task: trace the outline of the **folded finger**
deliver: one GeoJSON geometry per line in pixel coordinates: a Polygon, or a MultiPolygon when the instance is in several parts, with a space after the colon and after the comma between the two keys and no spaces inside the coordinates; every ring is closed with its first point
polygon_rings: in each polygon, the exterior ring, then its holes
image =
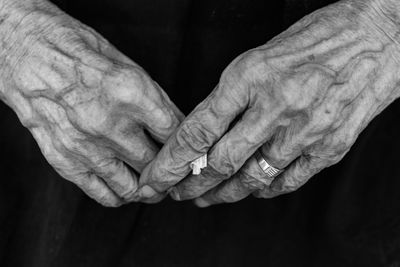
{"type": "MultiPolygon", "coordinates": [[[[174,199],[179,200],[190,199],[198,197],[223,181],[228,179],[238,171],[243,165],[255,152],[260,146],[266,151],[265,154],[271,154],[271,161],[277,168],[285,166],[285,162],[281,161],[279,153],[268,153],[272,149],[268,146],[261,146],[276,135],[281,135],[276,123],[277,115],[268,110],[262,109],[255,106],[246,111],[241,120],[224,136],[219,141],[211,150],[209,155],[208,165],[199,176],[190,176],[177,185],[172,191],[171,195],[174,199]]],[[[292,157],[285,156],[285,159],[291,161],[292,157]]]]}
{"type": "Polygon", "coordinates": [[[117,129],[109,138],[110,142],[109,146],[117,157],[122,160],[139,173],[141,172],[150,161],[154,159],[159,149],[152,139],[150,139],[139,125],[133,125],[135,126],[128,127],[121,129],[117,129]]]}
{"type": "Polygon", "coordinates": [[[50,135],[48,129],[47,130],[41,127],[32,128],[32,133],[36,140],[43,154],[49,162],[60,175],[67,180],[73,182],[92,198],[104,206],[116,207],[122,205],[124,201],[114,192],[107,185],[104,181],[88,169],[89,165],[94,166],[98,166],[93,162],[105,151],[100,151],[100,148],[95,149],[91,146],[72,141],[68,135],[62,134],[66,131],[62,131],[59,129],[54,129],[53,133],[57,135],[53,136],[50,135]],[[92,151],[93,156],[91,154],[87,151],[92,151]]]}
{"type": "Polygon", "coordinates": [[[137,191],[138,178],[134,172],[122,161],[115,158],[109,159],[104,159],[100,162],[97,162],[93,167],[93,171],[97,176],[102,178],[113,191],[122,199],[126,201],[131,201],[133,194],[137,191]]]}
{"type": "Polygon", "coordinates": [[[284,158],[277,151],[278,142],[271,144],[265,144],[260,148],[259,157],[253,155],[239,171],[231,178],[222,183],[214,189],[207,192],[195,201],[196,205],[203,207],[225,202],[229,203],[238,201],[246,197],[255,191],[263,189],[265,187],[269,187],[274,178],[268,175],[262,168],[262,163],[258,161],[261,160],[265,161],[270,165],[276,168],[283,170],[302,152],[297,149],[297,146],[292,147],[290,152],[284,158]]]}
{"type": "Polygon", "coordinates": [[[301,156],[296,160],[278,177],[272,182],[270,186],[256,192],[254,194],[255,197],[264,198],[271,198],[283,194],[292,192],[300,188],[304,184],[313,176],[327,166],[326,161],[317,157],[307,156],[301,156]]]}
{"type": "MultiPolygon", "coordinates": [[[[141,176],[140,180],[140,184],[149,186],[158,192],[162,192],[174,185],[188,175],[191,170],[189,164],[194,160],[205,154],[216,141],[224,134],[235,117],[246,107],[245,98],[232,95],[227,88],[218,88],[191,113],[179,127],[157,155],[156,159],[147,166],[141,176]]],[[[145,197],[150,198],[153,194],[145,194],[145,197]]]]}
{"type": "Polygon", "coordinates": [[[54,152],[53,155],[58,154],[58,159],[63,159],[63,163],[61,164],[56,163],[55,170],[65,179],[74,183],[80,188],[90,197],[96,201],[104,206],[111,207],[116,207],[120,206],[126,202],[118,196],[103,180],[92,172],[87,169],[83,171],[82,167],[78,166],[74,169],[74,163],[67,158],[57,152],[54,152]],[[67,164],[69,166],[66,168],[67,164]]]}
{"type": "Polygon", "coordinates": [[[264,179],[266,179],[266,176],[258,165],[254,157],[251,157],[241,169],[234,175],[229,179],[219,184],[218,186],[207,192],[195,200],[195,204],[200,207],[205,207],[221,203],[229,203],[236,202],[246,197],[254,191],[258,189],[262,189],[265,185],[264,179]]]}
{"type": "Polygon", "coordinates": [[[103,180],[92,173],[88,173],[86,174],[82,174],[81,177],[76,177],[75,182],[87,195],[95,200],[104,206],[111,207],[117,207],[124,204],[123,200],[116,195],[105,183],[103,180]]]}
{"type": "Polygon", "coordinates": [[[167,141],[170,136],[175,132],[177,128],[184,119],[184,115],[169,98],[167,94],[160,88],[156,82],[153,82],[154,85],[158,90],[160,94],[160,99],[158,99],[157,103],[152,105],[151,104],[152,108],[146,111],[146,118],[143,122],[145,128],[151,135],[154,139],[163,144],[167,141]]]}

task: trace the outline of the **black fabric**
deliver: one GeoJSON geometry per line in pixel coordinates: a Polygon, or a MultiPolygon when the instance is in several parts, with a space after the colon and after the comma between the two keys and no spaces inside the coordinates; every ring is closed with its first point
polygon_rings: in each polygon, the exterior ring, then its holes
{"type": "MultiPolygon", "coordinates": [[[[249,198],[236,204],[222,205],[200,210],[189,202],[179,203],[168,200],[156,205],[132,204],[116,209],[109,209],[102,207],[87,197],[74,185],[60,178],[46,162],[28,131],[21,126],[13,112],[3,104],[0,105],[0,152],[0,266],[29,266],[36,267],[59,266],[275,266],[400,266],[400,166],[397,162],[400,145],[399,135],[400,104],[398,100],[376,118],[361,135],[351,151],[341,162],[316,176],[300,190],[291,194],[268,200],[249,198]]],[[[212,90],[225,66],[240,53],[262,44],[308,13],[333,1],[303,0],[270,1],[214,0],[191,1],[187,0],[56,0],[57,4],[71,15],[96,29],[122,51],[146,69],[186,114],[212,90]]]]}

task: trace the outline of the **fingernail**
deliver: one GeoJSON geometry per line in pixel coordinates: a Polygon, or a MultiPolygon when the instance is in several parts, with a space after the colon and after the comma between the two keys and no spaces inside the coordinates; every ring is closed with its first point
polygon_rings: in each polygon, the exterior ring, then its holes
{"type": "Polygon", "coordinates": [[[201,198],[198,198],[194,200],[195,205],[201,208],[204,208],[210,206],[210,204],[205,200],[201,198]]]}
{"type": "Polygon", "coordinates": [[[172,199],[177,200],[175,201],[180,201],[181,199],[180,200],[180,195],[178,189],[176,187],[172,187],[169,191],[169,193],[172,199]]]}
{"type": "Polygon", "coordinates": [[[154,189],[147,185],[146,185],[142,187],[140,191],[140,196],[143,198],[150,198],[154,197],[157,193],[154,189]]]}

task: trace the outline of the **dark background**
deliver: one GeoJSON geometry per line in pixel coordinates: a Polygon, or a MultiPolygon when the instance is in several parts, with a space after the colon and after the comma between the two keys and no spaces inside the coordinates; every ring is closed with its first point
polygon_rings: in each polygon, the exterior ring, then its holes
{"type": "MultiPolygon", "coordinates": [[[[349,154],[338,164],[322,172],[295,193],[268,200],[249,198],[236,204],[222,205],[200,210],[190,202],[179,203],[168,200],[156,205],[132,204],[116,209],[104,208],[87,197],[74,185],[60,178],[46,162],[29,132],[21,126],[13,112],[3,104],[0,105],[0,266],[180,266],[385,266],[400,267],[400,166],[398,154],[400,147],[400,103],[395,102],[373,121],[362,134],[349,154]]],[[[118,48],[146,69],[186,114],[208,94],[216,84],[223,69],[240,53],[264,43],[306,14],[333,1],[311,0],[262,1],[224,0],[80,0],[54,0],[63,10],[99,31],[118,48]]]]}

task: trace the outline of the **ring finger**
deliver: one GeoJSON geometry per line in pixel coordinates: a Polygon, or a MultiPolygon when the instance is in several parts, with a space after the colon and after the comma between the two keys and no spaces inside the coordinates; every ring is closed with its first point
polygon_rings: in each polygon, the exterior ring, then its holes
{"type": "MultiPolygon", "coordinates": [[[[246,197],[255,191],[264,189],[270,185],[275,177],[272,177],[263,170],[254,154],[239,171],[228,180],[225,181],[216,187],[195,200],[195,204],[200,207],[205,207],[216,204],[223,203],[229,203],[236,202],[246,197]]],[[[298,157],[300,151],[294,151],[284,158],[283,158],[273,151],[277,151],[273,145],[270,149],[266,143],[260,150],[260,153],[263,159],[272,166],[282,170],[298,157]]],[[[275,193],[271,190],[271,198],[275,193]]]]}

